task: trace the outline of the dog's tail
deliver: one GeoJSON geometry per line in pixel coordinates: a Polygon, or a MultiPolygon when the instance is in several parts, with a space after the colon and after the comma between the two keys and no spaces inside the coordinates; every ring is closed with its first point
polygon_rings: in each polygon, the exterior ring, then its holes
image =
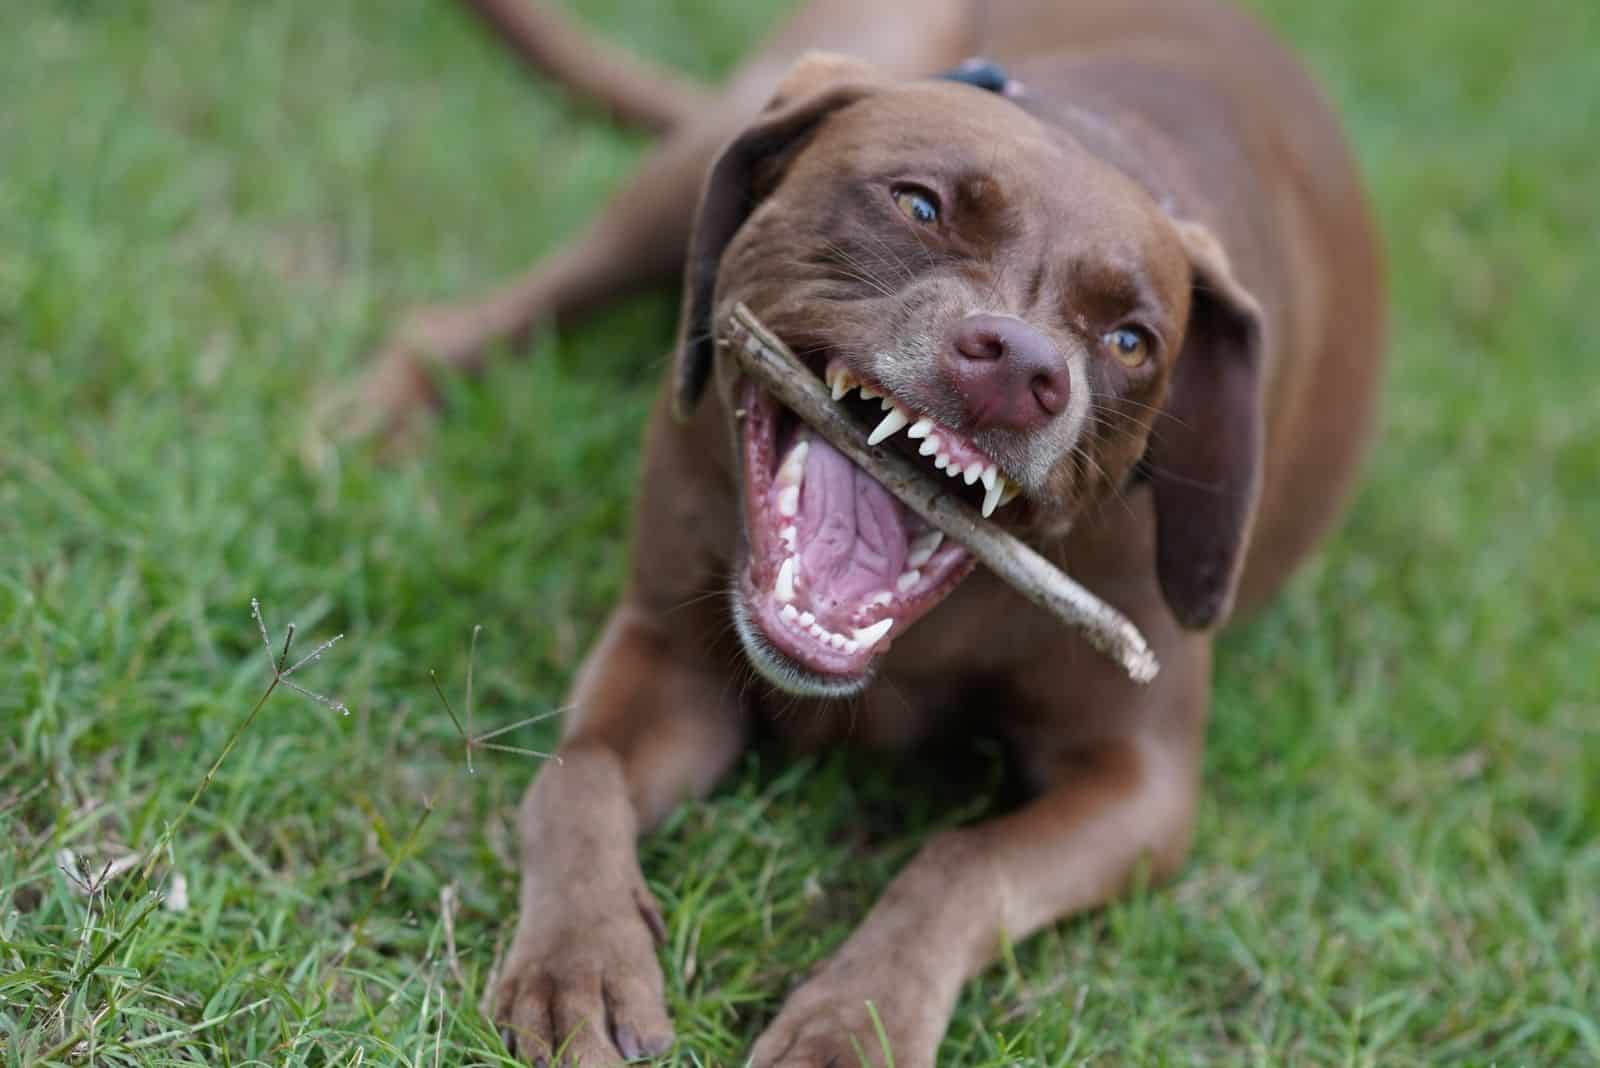
{"type": "Polygon", "coordinates": [[[591,35],[540,0],[464,0],[466,6],[478,15],[533,69],[594,99],[620,121],[661,132],[671,130],[693,114],[706,108],[712,94],[690,79],[655,66],[591,35]]]}

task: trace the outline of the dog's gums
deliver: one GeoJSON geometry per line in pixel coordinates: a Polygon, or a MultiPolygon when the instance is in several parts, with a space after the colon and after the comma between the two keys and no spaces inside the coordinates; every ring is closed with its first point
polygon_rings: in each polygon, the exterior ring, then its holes
{"type": "MultiPolygon", "coordinates": [[[[974,567],[972,554],[903,505],[883,486],[763,390],[747,380],[740,388],[749,559],[735,596],[740,635],[753,663],[770,681],[789,691],[815,696],[842,696],[856,691],[868,681],[873,658],[885,652],[893,638],[939,603],[974,567]]],[[[1020,492],[998,465],[956,431],[916,413],[874,385],[861,382],[840,360],[833,360],[822,375],[834,399],[871,429],[867,444],[918,456],[922,465],[972,487],[985,518],[1020,492]]]]}

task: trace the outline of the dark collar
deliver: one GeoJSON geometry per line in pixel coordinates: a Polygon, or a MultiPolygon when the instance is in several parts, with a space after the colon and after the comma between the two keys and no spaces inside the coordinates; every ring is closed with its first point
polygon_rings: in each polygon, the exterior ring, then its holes
{"type": "Polygon", "coordinates": [[[1020,83],[1010,78],[1005,69],[992,61],[979,57],[964,60],[957,68],[938,74],[937,78],[966,84],[1007,97],[1015,97],[1021,93],[1022,87],[1020,83]]]}

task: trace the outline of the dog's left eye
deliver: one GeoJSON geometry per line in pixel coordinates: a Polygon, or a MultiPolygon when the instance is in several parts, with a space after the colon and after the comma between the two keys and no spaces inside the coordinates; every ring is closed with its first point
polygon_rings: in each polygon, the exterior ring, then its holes
{"type": "Polygon", "coordinates": [[[1148,360],[1151,348],[1150,340],[1142,331],[1128,326],[1108,332],[1103,338],[1104,345],[1120,363],[1132,370],[1141,366],[1148,360]]]}
{"type": "Polygon", "coordinates": [[[892,192],[893,199],[901,214],[911,221],[925,225],[931,225],[938,222],[940,214],[936,198],[926,191],[911,186],[898,186],[892,192]]]}

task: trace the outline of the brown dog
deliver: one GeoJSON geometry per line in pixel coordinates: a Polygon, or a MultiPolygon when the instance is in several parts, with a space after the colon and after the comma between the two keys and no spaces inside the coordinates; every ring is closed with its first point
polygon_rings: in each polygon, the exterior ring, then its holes
{"type": "Polygon", "coordinates": [[[780,727],[805,746],[841,739],[900,747],[979,715],[1013,743],[1036,799],[1016,812],[929,841],[847,942],[795,992],[753,1048],[758,1067],[852,1064],[880,1050],[865,1004],[874,1003],[899,1066],[930,1066],[960,987],[1001,945],[1116,894],[1145,863],[1158,878],[1177,869],[1189,844],[1209,697],[1213,628],[1275,590],[1335,514],[1366,436],[1383,340],[1380,267],[1361,189],[1333,119],[1299,68],[1255,24],[1207,0],[815,0],[717,98],[590,47],[546,11],[505,0],[474,3],[536,63],[600,89],[619,114],[671,129],[664,145],[581,239],[483,302],[413,315],[366,383],[370,412],[397,421],[427,394],[418,355],[471,367],[488,342],[688,268],[677,360],[650,425],[629,587],[576,683],[562,755],[529,789],[521,819],[524,876],[519,929],[488,1000],[511,1045],[535,1060],[562,1046],[585,1066],[665,1050],[672,1040],[656,953],[663,926],[637,864],[634,842],[682,799],[711,789],[770,710],[803,703],[780,727]],[[867,476],[741,376],[713,339],[735,300],[754,308],[881,440],[969,484],[973,501],[1138,623],[1160,658],[1161,675],[1143,688],[926,528],[867,476]],[[1005,66],[989,88],[927,78],[976,53],[1005,66]],[[767,684],[741,687],[745,659],[767,684]]]}

